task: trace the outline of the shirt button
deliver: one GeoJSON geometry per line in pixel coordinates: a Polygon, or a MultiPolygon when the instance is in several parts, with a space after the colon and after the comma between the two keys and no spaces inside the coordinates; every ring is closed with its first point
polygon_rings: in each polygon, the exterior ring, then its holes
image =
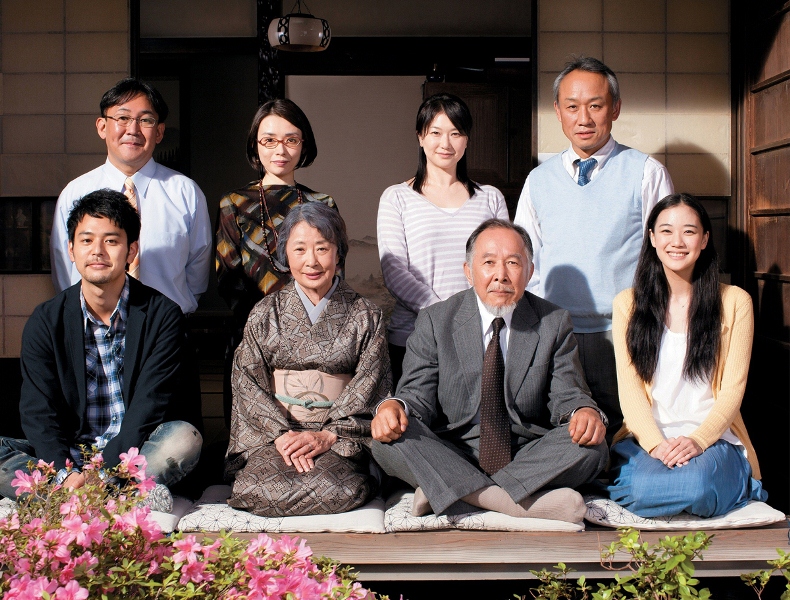
{"type": "Polygon", "coordinates": [[[112,418],[112,422],[114,423],[118,421],[118,420],[117,416],[116,416],[112,418]]]}

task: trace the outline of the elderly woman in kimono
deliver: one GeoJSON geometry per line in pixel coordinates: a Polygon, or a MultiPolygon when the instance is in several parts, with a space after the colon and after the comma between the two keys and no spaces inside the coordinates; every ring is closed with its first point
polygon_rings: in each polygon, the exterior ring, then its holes
{"type": "Polygon", "coordinates": [[[392,384],[382,310],[357,294],[335,274],[343,264],[348,247],[345,225],[338,212],[321,203],[306,203],[293,208],[281,226],[276,254],[285,269],[289,269],[294,279],[279,291],[262,299],[251,311],[241,343],[235,354],[232,378],[233,400],[230,443],[225,462],[226,478],[235,479],[229,505],[262,516],[287,516],[337,513],[351,510],[365,503],[376,490],[369,468],[370,422],[374,407],[388,396],[392,384]]]}

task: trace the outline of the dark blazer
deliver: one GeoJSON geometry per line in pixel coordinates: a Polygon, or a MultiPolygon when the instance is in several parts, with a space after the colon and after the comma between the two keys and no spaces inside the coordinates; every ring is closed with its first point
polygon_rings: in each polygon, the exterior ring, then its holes
{"type": "MultiPolygon", "coordinates": [[[[80,300],[81,283],[77,283],[36,308],[26,325],[23,333],[21,356],[22,385],[20,407],[22,426],[28,441],[34,448],[36,457],[55,464],[56,469],[63,468],[81,432],[87,431],[84,332],[84,323],[80,300]]],[[[181,373],[181,358],[184,318],[178,305],[154,289],[131,278],[123,371],[123,397],[126,410],[119,434],[108,442],[103,451],[104,463],[111,468],[119,462],[119,454],[133,447],[139,448],[155,428],[166,420],[166,414],[178,396],[181,373]]]]}
{"type": "MultiPolygon", "coordinates": [[[[420,311],[414,331],[408,339],[402,377],[395,396],[408,404],[410,411],[443,438],[459,440],[477,437],[479,426],[471,423],[479,409],[484,348],[481,318],[474,289],[468,289],[420,311]]],[[[506,361],[505,390],[512,431],[519,445],[543,436],[549,428],[555,427],[576,408],[596,407],[583,376],[569,312],[526,291],[513,313],[506,361]]]]}

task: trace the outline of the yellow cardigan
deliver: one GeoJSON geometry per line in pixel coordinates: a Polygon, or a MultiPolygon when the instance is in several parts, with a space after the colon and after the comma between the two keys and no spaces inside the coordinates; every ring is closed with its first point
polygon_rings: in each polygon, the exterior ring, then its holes
{"type": "MultiPolygon", "coordinates": [[[[728,426],[745,447],[754,479],[761,479],[758,461],[740,412],[740,408],[747,380],[754,329],[752,301],[748,293],[738,287],[720,284],[722,303],[722,326],[719,351],[711,383],[715,402],[710,412],[703,422],[689,437],[698,443],[703,451],[720,439],[728,426]]],[[[626,289],[615,297],[613,305],[613,337],[616,361],[620,405],[624,416],[624,425],[614,439],[615,443],[631,433],[643,449],[650,452],[665,439],[654,420],[651,407],[652,399],[652,384],[642,381],[631,363],[626,344],[626,332],[633,305],[633,289],[626,289]]]]}

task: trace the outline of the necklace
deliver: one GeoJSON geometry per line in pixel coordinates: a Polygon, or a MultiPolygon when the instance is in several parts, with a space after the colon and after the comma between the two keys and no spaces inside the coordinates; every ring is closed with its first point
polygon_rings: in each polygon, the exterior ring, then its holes
{"type": "MultiPolygon", "coordinates": [[[[264,231],[264,246],[263,250],[269,261],[273,269],[277,272],[283,274],[288,274],[291,270],[284,270],[279,266],[275,262],[271,255],[266,242],[266,235],[267,223],[271,221],[271,227],[276,249],[279,238],[277,229],[270,216],[265,198],[262,179],[259,182],[260,210],[261,225],[264,231]]],[[[302,205],[303,199],[301,190],[295,185],[297,194],[298,204],[302,205]]]]}

